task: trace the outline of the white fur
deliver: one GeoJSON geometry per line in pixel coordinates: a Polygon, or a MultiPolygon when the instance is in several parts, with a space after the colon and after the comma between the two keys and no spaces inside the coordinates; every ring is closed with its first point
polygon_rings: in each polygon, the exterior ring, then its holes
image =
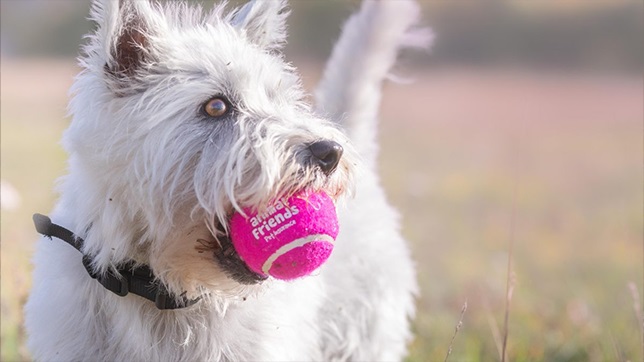
{"type": "Polygon", "coordinates": [[[381,84],[394,64],[399,51],[403,47],[427,48],[432,39],[432,35],[428,28],[412,28],[420,17],[420,9],[414,1],[368,1],[363,2],[360,11],[352,16],[346,23],[341,36],[334,48],[330,59],[326,67],[322,81],[316,92],[317,109],[332,118],[339,120],[351,138],[353,144],[361,154],[368,167],[374,169],[377,157],[376,123],[381,97],[381,84]]]}
{"type": "Polygon", "coordinates": [[[402,360],[411,337],[408,323],[414,312],[415,275],[408,249],[399,232],[399,216],[387,203],[374,171],[376,123],[381,81],[385,78],[401,46],[422,44],[423,32],[407,32],[418,18],[418,7],[412,0],[365,3],[346,25],[317,92],[317,112],[305,104],[298,76],[278,51],[286,38],[284,1],[254,1],[229,14],[219,5],[204,17],[199,9],[178,4],[156,5],[141,1],[106,0],[94,3],[91,16],[98,26],[79,61],[83,69],[73,86],[70,110],[74,120],[62,140],[69,154],[69,174],[61,181],[61,198],[50,218],[75,232],[85,239],[83,253],[92,257],[94,269],[101,274],[128,260],[149,265],[172,294],[204,297],[195,307],[161,312],[151,302],[132,294],[121,298],[105,290],[85,272],[78,252],[59,240],[40,239],[35,257],[34,286],[26,307],[27,344],[37,360],[189,360],[402,360]],[[321,189],[338,198],[341,229],[332,258],[314,275],[291,282],[269,280],[258,285],[243,285],[228,277],[211,254],[196,251],[196,240],[206,240],[216,245],[231,213],[249,205],[261,209],[274,198],[305,187],[321,189]],[[346,149],[337,170],[329,176],[303,165],[309,143],[324,139],[340,143],[346,149]],[[136,46],[142,57],[135,68],[111,77],[105,68],[125,63],[115,54],[124,45],[117,41],[130,30],[142,34],[145,42],[136,46]],[[200,104],[217,95],[227,94],[238,110],[228,120],[216,121],[199,114],[200,104]],[[349,138],[337,126],[345,127],[349,138]]]}

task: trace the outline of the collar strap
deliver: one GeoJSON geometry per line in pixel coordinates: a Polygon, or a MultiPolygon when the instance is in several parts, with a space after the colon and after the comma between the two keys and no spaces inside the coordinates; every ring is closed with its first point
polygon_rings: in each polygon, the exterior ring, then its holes
{"type": "MultiPolygon", "coordinates": [[[[126,263],[118,267],[115,272],[110,270],[106,273],[101,275],[96,273],[91,266],[91,259],[86,255],[82,255],[82,263],[90,277],[97,280],[102,286],[117,295],[124,296],[130,293],[138,295],[155,303],[156,307],[161,310],[175,309],[184,308],[193,305],[199,301],[201,297],[194,299],[188,299],[183,295],[179,301],[175,298],[171,297],[164,285],[157,280],[153,273],[147,265],[137,266],[135,267],[134,263],[126,263]]],[[[67,243],[82,253],[83,239],[77,236],[69,230],[59,225],[52,223],[49,217],[39,214],[34,214],[33,219],[37,232],[49,238],[55,237],[67,243]]]]}

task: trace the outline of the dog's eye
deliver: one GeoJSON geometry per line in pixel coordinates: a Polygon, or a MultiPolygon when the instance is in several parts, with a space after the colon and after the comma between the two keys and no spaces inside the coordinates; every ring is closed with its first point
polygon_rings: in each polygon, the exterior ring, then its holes
{"type": "Polygon", "coordinates": [[[214,117],[220,117],[228,113],[229,107],[227,102],[224,98],[220,97],[215,97],[206,102],[203,107],[203,111],[209,116],[214,117]]]}

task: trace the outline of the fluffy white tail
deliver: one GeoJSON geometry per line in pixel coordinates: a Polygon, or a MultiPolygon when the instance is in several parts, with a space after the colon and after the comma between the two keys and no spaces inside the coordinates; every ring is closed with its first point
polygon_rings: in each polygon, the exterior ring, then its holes
{"type": "Polygon", "coordinates": [[[380,1],[366,0],[362,3],[361,10],[348,19],[328,61],[322,80],[315,93],[317,109],[320,113],[330,117],[342,125],[348,134],[367,166],[374,167],[377,156],[377,146],[376,141],[378,112],[380,105],[382,81],[386,78],[397,57],[399,50],[404,47],[414,47],[423,48],[429,46],[432,36],[428,28],[413,28],[420,16],[420,6],[413,0],[380,1]]]}

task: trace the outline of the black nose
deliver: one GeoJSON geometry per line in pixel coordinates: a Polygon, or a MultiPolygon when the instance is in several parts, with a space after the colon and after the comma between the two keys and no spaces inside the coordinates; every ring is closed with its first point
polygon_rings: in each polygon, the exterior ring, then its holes
{"type": "Polygon", "coordinates": [[[320,168],[326,175],[330,175],[337,167],[343,153],[343,147],[339,144],[337,142],[324,140],[316,142],[310,145],[309,149],[312,155],[312,163],[320,167],[320,168]]]}

